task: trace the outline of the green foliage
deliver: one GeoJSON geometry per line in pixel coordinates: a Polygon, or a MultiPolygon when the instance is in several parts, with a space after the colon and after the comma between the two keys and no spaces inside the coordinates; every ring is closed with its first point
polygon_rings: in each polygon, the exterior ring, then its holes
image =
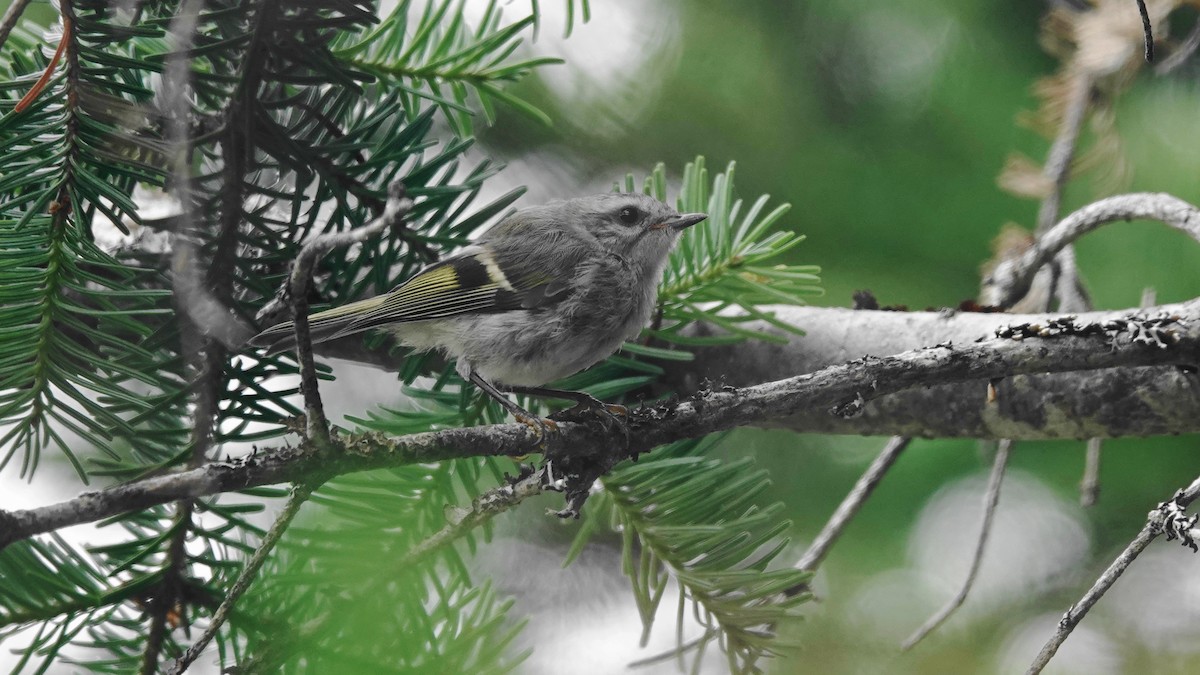
{"type": "MultiPolygon", "coordinates": [[[[463,461],[393,469],[340,477],[314,494],[313,503],[321,509],[312,517],[291,526],[234,619],[233,628],[255,656],[246,672],[319,672],[323,673],[388,672],[507,672],[524,658],[508,648],[520,627],[506,617],[510,602],[497,599],[487,583],[475,585],[462,554],[453,547],[441,548],[432,558],[411,562],[403,553],[444,523],[444,507],[474,495],[482,478],[496,478],[492,466],[463,461]],[[294,620],[300,616],[313,618],[305,623],[294,620]]],[[[227,644],[240,643],[230,634],[227,644]]]]}
{"type": "Polygon", "coordinates": [[[779,515],[784,507],[780,502],[762,509],[754,502],[768,484],[765,470],[753,470],[749,458],[730,463],[704,456],[716,443],[714,439],[679,443],[657,450],[652,460],[625,465],[602,479],[608,499],[604,504],[593,504],[591,518],[609,516],[613,529],[622,533],[624,571],[631,579],[647,639],[668,583],[673,579],[680,589],[676,621],[682,623],[688,599],[695,606],[694,616],[705,630],[701,639],[688,648],[696,650],[698,660],[709,642],[717,642],[726,654],[731,672],[757,672],[760,656],[779,652],[776,631],[780,625],[796,618],[795,607],[809,599],[805,594],[790,596],[785,592],[807,581],[811,574],[790,568],[768,569],[788,544],[782,537],[791,524],[779,515]]]}
{"type": "MultiPolygon", "coordinates": [[[[205,2],[187,51],[171,53],[181,2],[147,2],[130,11],[99,0],[64,1],[63,59],[52,69],[35,29],[17,29],[0,57],[0,152],[5,157],[0,189],[0,469],[19,457],[22,475],[32,475],[45,448],[55,447],[83,479],[121,480],[202,463],[229,448],[283,436],[295,409],[295,387],[279,383],[298,371],[291,355],[250,358],[198,330],[188,299],[172,292],[194,271],[206,293],[245,322],[278,288],[303,242],[315,234],[360,227],[382,210],[388,183],[401,179],[416,202],[405,231],[394,238],[332,253],[321,262],[312,302],[318,308],[385,291],[505,212],[521,191],[477,205],[481,185],[499,169],[490,162],[468,165],[476,112],[489,124],[499,103],[542,120],[546,115],[503,88],[553,59],[512,58],[539,12],[506,25],[495,0],[471,26],[461,1],[405,2],[381,20],[370,3],[356,0],[226,0],[205,2]],[[182,59],[190,71],[191,96],[160,101],[162,74],[182,59]],[[176,215],[150,220],[134,190],[161,190],[176,202],[176,215]],[[16,105],[45,71],[50,80],[27,108],[16,105]],[[177,126],[190,128],[187,152],[167,141],[177,126]],[[198,261],[171,255],[186,238],[198,261]],[[168,233],[170,245],[158,248],[138,243],[168,233]]],[[[387,565],[446,524],[445,506],[467,502],[503,476],[495,461],[476,458],[337,478],[313,494],[316,511],[292,527],[216,642],[220,664],[256,672],[368,672],[386,667],[414,672],[506,672],[522,659],[509,648],[517,630],[506,603],[473,579],[461,548],[452,546],[404,567],[387,565]]],[[[137,511],[106,523],[121,535],[105,546],[75,547],[53,536],[15,544],[0,552],[0,633],[22,646],[18,672],[79,658],[78,666],[96,672],[155,672],[180,653],[212,614],[262,535],[260,511],[280,490],[262,489],[137,511]]],[[[644,554],[633,573],[639,606],[651,617],[667,578],[679,581],[739,670],[770,650],[768,632],[794,604],[765,594],[790,575],[763,571],[778,550],[780,528],[750,502],[766,480],[746,467],[697,457],[695,446],[681,446],[613,474],[610,495],[594,509],[621,525],[644,554]],[[695,490],[721,477],[744,489],[738,499],[716,504],[695,490]],[[649,476],[678,486],[687,508],[646,487],[649,476]],[[694,555],[705,546],[718,546],[708,563],[694,555]],[[689,470],[670,480],[672,461],[689,470]]],[[[765,197],[746,207],[734,194],[732,169],[710,181],[701,159],[686,169],[679,207],[711,213],[674,255],[662,291],[662,323],[601,366],[563,383],[609,399],[644,389],[663,371],[660,362],[691,359],[682,327],[701,318],[729,328],[729,339],[767,338],[739,327],[764,302],[799,302],[816,287],[813,268],[770,266],[768,261],[800,240],[767,232],[787,208],[766,212],[765,197]]],[[[414,407],[369,413],[356,424],[397,434],[505,419],[502,411],[429,357],[413,357],[400,373],[414,407]]],[[[587,0],[567,0],[567,31],[591,11],[587,0]]],[[[646,190],[666,199],[663,167],[646,182],[646,190]]],[[[472,551],[480,544],[470,532],[462,542],[472,551]]]]}
{"type": "MultiPolygon", "coordinates": [[[[685,167],[677,208],[682,212],[702,211],[710,217],[690,230],[671,257],[660,292],[663,322],[650,335],[671,343],[695,345],[751,338],[778,341],[787,339],[766,332],[746,330],[737,324],[761,319],[789,333],[804,334],[800,328],[776,320],[772,313],[757,309],[760,304],[804,305],[806,296],[819,295],[819,267],[764,263],[779,258],[803,241],[803,237],[788,229],[771,230],[791,208],[786,203],[764,213],[769,197],[764,194],[747,207],[735,194],[734,178],[735,164],[731,162],[724,173],[715,176],[710,184],[703,156],[685,167]],[[729,337],[701,340],[679,334],[682,328],[698,320],[720,326],[729,332],[729,337]]],[[[665,201],[668,193],[664,167],[660,163],[644,183],[644,192],[665,201]]],[[[626,177],[625,191],[633,191],[633,176],[626,177]]]]}
{"type": "MultiPolygon", "coordinates": [[[[247,359],[188,329],[190,318],[179,315],[167,273],[170,254],[128,241],[113,247],[111,226],[140,239],[165,228],[196,243],[203,285],[213,297],[246,318],[274,292],[303,241],[314,233],[359,227],[381,209],[387,184],[400,177],[416,202],[407,237],[326,257],[317,291],[329,303],[387,289],[508,206],[519,192],[475,209],[475,196],[495,165],[464,166],[470,137],[433,138],[446,110],[412,95],[408,83],[377,75],[340,51],[350,44],[371,50],[372,4],[347,0],[239,0],[206,3],[190,49],[183,55],[168,54],[177,3],[142,3],[134,14],[97,0],[62,3],[72,28],[46,88],[22,111],[15,106],[48,67],[36,30],[17,30],[0,58],[0,148],[7,159],[0,180],[0,279],[0,418],[4,464],[20,454],[23,474],[32,473],[45,446],[56,445],[84,478],[102,476],[124,479],[206,458],[205,440],[192,432],[192,396],[213,396],[215,446],[277,438],[296,410],[278,376],[297,372],[290,356],[247,359]],[[161,73],[175,59],[186,58],[194,96],[184,108],[193,136],[190,188],[179,215],[154,221],[142,218],[134,188],[175,187],[167,171],[173,151],[165,140],[177,110],[154,97],[161,73]],[[200,369],[191,357],[200,349],[206,361],[200,369]]],[[[189,501],[122,516],[112,524],[124,533],[116,543],[80,550],[50,539],[12,545],[1,554],[0,628],[33,640],[17,670],[72,657],[81,647],[102,649],[82,666],[99,672],[149,672],[179,653],[191,638],[184,625],[211,614],[262,532],[249,518],[275,490],[254,490],[245,495],[189,501]]],[[[513,630],[501,603],[484,590],[473,590],[461,566],[425,576],[440,589],[426,604],[394,606],[408,617],[419,607],[436,610],[437,636],[412,663],[457,664],[474,671],[497,670],[513,630]]],[[[495,10],[471,48],[455,57],[454,68],[492,68],[474,80],[491,95],[540,62],[509,70],[505,62],[529,21],[514,30],[500,29],[495,10]]],[[[421,39],[467,36],[461,5],[438,7],[445,26],[421,39]]],[[[486,463],[438,469],[467,486],[486,463]]],[[[410,66],[425,66],[437,52],[433,42],[414,43],[410,66]]],[[[247,641],[220,640],[222,659],[243,661],[247,641]]]]}
{"type": "Polygon", "coordinates": [[[749,458],[730,463],[707,455],[720,445],[718,436],[703,440],[679,442],[659,449],[635,463],[625,463],[600,480],[605,488],[588,502],[584,521],[567,560],[573,559],[592,536],[606,528],[621,534],[624,573],[629,576],[644,628],[642,643],[646,643],[668,586],[673,580],[679,589],[676,617],[681,662],[690,651],[697,667],[707,646],[715,642],[726,655],[731,673],[759,672],[760,658],[786,647],[776,638],[778,629],[797,618],[796,608],[810,598],[806,593],[790,595],[784,592],[805,583],[811,574],[779,565],[778,558],[788,544],[782,536],[791,525],[781,514],[781,502],[762,508],[755,502],[769,484],[765,470],[755,470],[749,458]],[[690,613],[704,630],[700,638],[684,646],[683,631],[688,602],[694,608],[690,613]]]}
{"type": "Polygon", "coordinates": [[[536,13],[508,25],[503,25],[499,0],[489,0],[482,18],[474,29],[467,26],[461,14],[463,3],[451,0],[427,3],[421,15],[413,22],[414,4],[411,0],[402,0],[388,18],[360,40],[339,50],[338,55],[398,89],[408,110],[416,110],[421,99],[439,106],[457,134],[464,137],[472,132],[472,93],[488,124],[495,120],[495,102],[500,101],[546,124],[551,120],[544,112],[505,91],[502,85],[521,79],[538,66],[561,63],[559,59],[539,58],[510,62],[509,57],[522,43],[521,34],[536,21],[536,13]]]}
{"type": "Polygon", "coordinates": [[[90,224],[99,216],[120,223],[137,215],[130,196],[134,183],[162,184],[165,174],[142,158],[162,148],[139,128],[119,128],[113,124],[150,96],[149,90],[134,84],[150,72],[120,66],[115,53],[125,53],[129,37],[107,31],[86,12],[79,15],[68,38],[72,45],[39,98],[19,112],[14,105],[47,68],[47,60],[33,48],[41,41],[26,33],[14,33],[0,68],[7,83],[0,90],[0,151],[6,158],[0,182],[0,235],[7,244],[0,251],[0,332],[0,423],[8,428],[0,439],[0,470],[21,452],[21,475],[33,474],[43,446],[56,445],[86,480],[86,471],[72,446],[82,442],[106,450],[119,438],[146,462],[161,458],[183,429],[169,420],[180,408],[161,397],[133,393],[141,389],[159,392],[178,388],[179,369],[172,364],[172,353],[153,340],[170,314],[170,296],[158,271],[133,262],[121,262],[94,244],[90,224]]]}

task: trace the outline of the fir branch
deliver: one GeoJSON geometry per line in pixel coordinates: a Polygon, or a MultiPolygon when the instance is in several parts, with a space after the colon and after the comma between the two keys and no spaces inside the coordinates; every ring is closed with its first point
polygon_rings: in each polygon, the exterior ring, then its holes
{"type": "Polygon", "coordinates": [[[296,261],[289,278],[288,289],[291,304],[297,356],[301,370],[301,392],[305,400],[306,422],[306,439],[320,447],[329,445],[329,431],[318,387],[308,320],[308,292],[314,266],[321,256],[333,249],[364,241],[398,225],[412,209],[413,203],[406,197],[403,183],[395,182],[389,190],[389,198],[383,213],[370,224],[363,228],[344,233],[331,233],[320,236],[305,245],[296,261]]]}
{"type": "MultiPolygon", "coordinates": [[[[801,242],[803,238],[787,230],[774,227],[791,207],[784,204],[766,212],[768,197],[762,196],[748,207],[735,196],[735,164],[731,163],[710,181],[703,156],[685,166],[681,190],[675,205],[682,212],[704,211],[710,217],[692,228],[671,256],[659,290],[660,316],[649,335],[671,343],[687,345],[681,331],[700,321],[721,326],[739,338],[779,339],[763,331],[746,331],[738,325],[747,318],[763,319],[784,330],[802,334],[801,328],[774,320],[773,314],[758,309],[763,304],[804,305],[806,296],[820,294],[818,267],[767,263],[801,242]]],[[[663,201],[667,199],[665,169],[660,163],[645,181],[643,191],[663,201]]],[[[632,175],[626,177],[624,190],[634,191],[636,183],[632,175]]]]}
{"type": "Polygon", "coordinates": [[[414,25],[410,25],[411,0],[403,0],[382,24],[357,42],[341,49],[337,54],[348,63],[378,77],[384,87],[406,93],[410,115],[418,108],[417,101],[422,99],[439,106],[459,137],[471,136],[473,125],[469,93],[473,93],[488,124],[494,119],[494,101],[498,100],[548,125],[549,117],[531,104],[504,91],[501,87],[520,80],[540,66],[562,63],[560,59],[543,57],[509,63],[508,57],[521,43],[521,34],[535,23],[537,13],[503,26],[498,0],[490,0],[476,29],[469,28],[462,14],[463,6],[451,0],[437,0],[429,3],[414,25]]]}
{"type": "Polygon", "coordinates": [[[200,637],[189,647],[185,654],[178,658],[167,672],[171,675],[179,675],[187,670],[215,636],[229,616],[235,605],[251,584],[272,550],[294,518],[302,505],[310,496],[315,486],[310,484],[297,484],[292,487],[291,495],[283,510],[277,517],[252,557],[248,561],[200,637]]]}
{"type": "Polygon", "coordinates": [[[782,591],[808,580],[809,572],[792,569],[767,569],[787,544],[780,537],[790,523],[777,517],[782,503],[760,508],[754,503],[756,495],[768,485],[764,471],[749,471],[749,459],[729,464],[701,457],[705,445],[688,442],[666,446],[654,458],[616,469],[602,480],[623,536],[624,572],[630,577],[644,626],[643,644],[648,637],[667,584],[673,579],[681,586],[677,621],[682,621],[686,595],[694,604],[705,633],[698,644],[677,647],[679,652],[697,649],[697,664],[708,642],[719,641],[733,673],[757,672],[759,658],[777,652],[776,627],[790,618],[795,618],[794,608],[809,598],[803,595],[786,595],[782,591]]]}
{"type": "MultiPolygon", "coordinates": [[[[37,296],[37,302],[13,302],[1,321],[12,337],[0,347],[0,419],[15,423],[0,442],[6,450],[1,467],[24,447],[23,472],[34,471],[43,445],[56,444],[86,481],[86,471],[60,433],[67,428],[97,447],[108,448],[116,438],[127,441],[139,457],[161,457],[162,445],[136,432],[130,418],[165,424],[177,409],[160,405],[153,394],[135,398],[122,391],[127,382],[140,382],[154,391],[170,391],[179,385],[161,349],[146,349],[142,342],[168,312],[161,286],[154,287],[156,271],[118,263],[92,243],[91,222],[98,211],[120,225],[118,211],[129,208],[130,171],[140,171],[147,181],[161,180],[162,172],[129,157],[105,155],[109,132],[107,107],[132,104],[112,94],[95,77],[97,51],[121,43],[121,36],[101,30],[89,4],[65,3],[61,6],[65,28],[60,43],[62,66],[42,94],[19,113],[14,109],[0,119],[0,145],[8,161],[0,208],[6,240],[17,246],[4,256],[38,273],[25,275],[4,288],[8,298],[37,296]]],[[[11,74],[19,80],[33,77],[35,64],[14,58],[11,74]]],[[[125,81],[135,81],[146,73],[131,65],[115,71],[125,81]]],[[[8,50],[37,47],[19,33],[9,40],[8,50]]]]}
{"type": "MultiPolygon", "coordinates": [[[[1200,348],[1200,302],[1192,301],[1166,317],[1151,313],[1097,313],[1098,320],[1069,319],[1066,331],[1056,334],[1049,327],[1018,324],[1002,331],[1003,336],[967,345],[939,345],[881,358],[861,359],[803,375],[754,386],[703,392],[690,400],[633,411],[629,426],[631,442],[627,450],[613,451],[610,434],[581,424],[562,422],[558,436],[546,440],[546,454],[567,474],[588,461],[614,465],[620,459],[645,452],[663,444],[781,418],[800,410],[823,409],[839,415],[854,414],[863,402],[912,387],[951,382],[985,381],[1025,373],[1058,372],[1137,366],[1192,363],[1200,348]]],[[[514,455],[538,446],[538,434],[524,424],[503,424],[411,434],[400,438],[384,438],[370,433],[335,437],[339,451],[329,458],[307,446],[267,451],[243,459],[210,463],[197,469],[135,481],[52,506],[7,513],[7,529],[0,534],[0,548],[28,536],[180,499],[278,483],[304,481],[370,469],[468,457],[514,455]]]]}

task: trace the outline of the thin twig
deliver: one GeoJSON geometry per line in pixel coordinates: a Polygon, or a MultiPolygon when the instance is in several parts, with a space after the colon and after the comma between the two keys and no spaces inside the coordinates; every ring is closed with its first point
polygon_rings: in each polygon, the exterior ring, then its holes
{"type": "MultiPolygon", "coordinates": [[[[1092,102],[1093,80],[1088,74],[1081,72],[1070,76],[1067,95],[1058,132],[1052,143],[1043,166],[1043,174],[1052,188],[1040,204],[1036,221],[1035,234],[1040,237],[1053,226],[1058,219],[1064,189],[1071,176],[1071,169],[1081,130],[1092,102]]],[[[1055,256],[1052,268],[1055,273],[1045,298],[1046,306],[1039,308],[1043,311],[1051,311],[1054,300],[1058,300],[1060,309],[1064,311],[1083,311],[1090,308],[1090,303],[1080,285],[1073,248],[1068,246],[1055,256]]]]}
{"type": "Polygon", "coordinates": [[[31,0],[13,0],[0,20],[0,47],[3,47],[19,19],[31,0]]]}
{"type": "Polygon", "coordinates": [[[1040,204],[1036,224],[1036,234],[1041,235],[1052,227],[1058,218],[1063,190],[1070,177],[1070,171],[1081,129],[1089,108],[1093,84],[1091,78],[1085,74],[1077,74],[1070,79],[1067,100],[1064,106],[1062,122],[1048,152],[1043,168],[1043,175],[1050,181],[1051,190],[1040,204]]]}
{"type": "Polygon", "coordinates": [[[954,382],[979,382],[978,395],[983,398],[986,380],[1017,375],[1137,366],[1190,364],[1200,352],[1200,301],[1173,306],[1170,316],[1146,319],[1109,312],[1072,318],[1072,333],[1045,338],[1012,332],[1023,324],[1004,330],[1012,335],[971,343],[928,347],[886,357],[871,357],[768,383],[707,393],[701,399],[667,403],[630,411],[630,444],[614,443],[613,430],[599,430],[582,423],[560,422],[558,432],[544,439],[533,429],[520,423],[440,430],[395,437],[366,434],[336,436],[337,453],[321,454],[308,442],[295,449],[264,450],[251,458],[214,462],[193,470],[142,479],[78,497],[59,504],[7,513],[8,529],[0,532],[0,549],[11,542],[58,529],[180,499],[264,485],[309,480],[315,475],[336,475],[365,470],[466,457],[514,455],[543,443],[547,456],[600,461],[619,460],[680,439],[695,438],[741,426],[766,424],[801,411],[823,410],[844,414],[847,402],[861,399],[870,401],[916,386],[925,387],[954,382]]]}
{"type": "Polygon", "coordinates": [[[1159,62],[1155,68],[1155,75],[1167,75],[1185,63],[1200,47],[1200,19],[1197,19],[1191,30],[1182,42],[1172,51],[1168,57],[1159,62]]]}
{"type": "Polygon", "coordinates": [[[1005,307],[1011,306],[1028,292],[1034,274],[1069,244],[1108,223],[1138,219],[1157,220],[1186,233],[1194,239],[1200,242],[1200,208],[1166,193],[1133,193],[1101,199],[1077,210],[1059,222],[1019,257],[999,263],[986,283],[994,285],[999,291],[999,303],[1005,307]]]}
{"type": "MultiPolygon", "coordinates": [[[[1093,507],[1098,500],[1100,488],[1100,468],[1103,440],[1099,438],[1093,438],[1088,441],[1086,449],[1084,470],[1080,485],[1080,502],[1082,507],[1087,508],[1093,507]]],[[[1156,290],[1150,286],[1143,289],[1140,303],[1140,307],[1146,308],[1154,305],[1157,301],[1156,290]]]]}
{"type": "Polygon", "coordinates": [[[406,197],[403,183],[395,182],[389,186],[389,195],[382,214],[364,227],[349,231],[323,234],[306,244],[295,261],[288,283],[301,379],[300,387],[305,403],[307,437],[321,448],[330,444],[328,425],[319,393],[308,319],[308,290],[316,262],[324,255],[336,247],[348,246],[363,241],[397,225],[412,208],[413,202],[406,197]]]}
{"type": "Polygon", "coordinates": [[[1200,478],[1196,478],[1188,487],[1178,491],[1171,501],[1160,504],[1158,508],[1150,512],[1146,524],[1130,543],[1098,578],[1080,600],[1070,607],[1059,622],[1054,633],[1042,648],[1025,675],[1038,675],[1088,612],[1111,587],[1147,546],[1169,526],[1175,515],[1192,503],[1200,494],[1200,478]]]}
{"type": "Polygon", "coordinates": [[[474,499],[470,508],[460,510],[448,518],[449,523],[440,530],[414,545],[399,561],[399,567],[406,568],[424,559],[442,547],[454,541],[498,515],[516,506],[526,499],[542,493],[547,487],[546,482],[547,476],[545,468],[530,472],[507,484],[488,490],[474,499]]]}
{"type": "Polygon", "coordinates": [[[1082,507],[1089,508],[1097,504],[1100,487],[1100,471],[1102,444],[1102,438],[1092,438],[1087,441],[1084,472],[1080,484],[1080,503],[1082,507]]]}
{"type": "Polygon", "coordinates": [[[909,651],[926,636],[936,629],[962,605],[973,585],[982,562],[998,502],[999,495],[1013,442],[1007,439],[999,441],[984,497],[984,510],[979,534],[968,573],[958,593],[901,645],[901,651],[909,651]]]}
{"type": "Polygon", "coordinates": [[[227,620],[232,609],[251,584],[272,550],[297,514],[301,506],[310,496],[315,486],[311,484],[297,484],[292,487],[289,499],[258,547],[237,578],[219,607],[213,615],[205,631],[167,671],[169,675],[181,675],[199,656],[215,636],[227,620]]]}
{"type": "MultiPolygon", "coordinates": [[[[797,569],[807,571],[815,571],[844,530],[876,488],[888,471],[911,442],[911,437],[897,436],[890,439],[879,454],[859,478],[805,552],[793,566],[797,569]]],[[[807,584],[787,589],[784,594],[793,596],[808,589],[807,584]]]]}
{"type": "Polygon", "coordinates": [[[1154,60],[1154,53],[1152,27],[1150,17],[1144,0],[1136,0],[1142,23],[1144,36],[1145,54],[1145,61],[1152,64],[1154,60]]]}
{"type": "MultiPolygon", "coordinates": [[[[206,462],[212,442],[218,413],[225,354],[220,345],[197,334],[212,335],[196,319],[201,308],[224,307],[201,285],[197,248],[190,240],[195,218],[190,208],[192,181],[188,150],[190,142],[188,125],[190,73],[187,55],[192,45],[199,15],[203,8],[204,0],[186,0],[170,23],[167,61],[163,81],[164,99],[172,106],[167,136],[173,149],[171,168],[173,188],[184,208],[181,218],[183,235],[172,246],[172,284],[176,306],[187,320],[181,324],[183,352],[189,371],[190,385],[196,391],[187,465],[191,470],[206,462]]],[[[187,538],[192,532],[195,505],[192,497],[178,499],[162,566],[162,578],[149,601],[149,624],[139,672],[146,675],[159,672],[159,660],[173,623],[184,621],[187,609],[182,600],[182,581],[187,573],[188,558],[186,548],[187,538]]],[[[64,23],[70,4],[63,3],[64,23]]],[[[220,320],[207,325],[229,325],[220,320]]]]}

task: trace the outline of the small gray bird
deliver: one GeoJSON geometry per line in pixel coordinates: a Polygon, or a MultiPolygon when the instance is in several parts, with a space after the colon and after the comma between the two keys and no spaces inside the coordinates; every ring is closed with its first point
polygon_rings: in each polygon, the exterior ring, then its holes
{"type": "MultiPolygon", "coordinates": [[[[377,327],[392,332],[401,344],[420,350],[438,350],[457,360],[457,372],[498,401],[515,419],[544,431],[547,423],[506,398],[498,386],[511,392],[572,400],[589,407],[604,405],[584,393],[543,388],[545,384],[583,370],[609,356],[646,325],[656,305],[657,290],[668,255],[684,230],[708,217],[702,213],[681,214],[662,202],[642,194],[611,193],[550,203],[514,212],[460,252],[429,266],[385,294],[310,315],[312,342],[328,341],[377,327]]],[[[277,351],[295,343],[291,321],[266,329],[250,342],[277,351]]]]}

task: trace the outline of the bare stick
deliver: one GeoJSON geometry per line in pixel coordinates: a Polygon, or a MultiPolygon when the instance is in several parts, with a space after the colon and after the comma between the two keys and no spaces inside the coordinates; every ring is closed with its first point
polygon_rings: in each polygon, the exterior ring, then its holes
{"type": "MultiPolygon", "coordinates": [[[[798,569],[806,571],[813,571],[819,566],[851,520],[859,511],[881,481],[887,472],[911,442],[909,437],[897,436],[890,439],[882,450],[856,482],[811,544],[794,566],[798,569]]],[[[792,596],[806,589],[806,585],[787,589],[786,594],[792,596]]]]}
{"type": "Polygon", "coordinates": [[[205,631],[167,671],[168,675],[181,675],[198,657],[216,635],[235,605],[251,584],[270,553],[297,514],[302,504],[309,498],[315,485],[309,484],[297,484],[292,487],[291,494],[285,506],[236,580],[212,617],[205,631]]]}
{"type": "Polygon", "coordinates": [[[1060,621],[1054,633],[1041,650],[1027,671],[1027,675],[1036,675],[1041,672],[1082,619],[1150,543],[1159,535],[1168,532],[1170,538],[1179,537],[1186,543],[1191,540],[1182,535],[1195,524],[1195,517],[1185,518],[1181,516],[1182,510],[1192,503],[1200,494],[1200,478],[1196,478],[1188,487],[1178,491],[1171,501],[1160,504],[1158,508],[1150,512],[1146,524],[1130,543],[1099,577],[1081,599],[1069,608],[1060,621]]]}
{"type": "Polygon", "coordinates": [[[4,45],[20,17],[31,0],[13,0],[7,9],[2,19],[0,19],[0,48],[4,45]]]}
{"type": "Polygon", "coordinates": [[[1142,23],[1144,36],[1145,54],[1145,61],[1152,64],[1154,60],[1154,53],[1152,27],[1151,22],[1146,5],[1144,0],[1136,0],[1142,23]]]}
{"type": "Polygon", "coordinates": [[[901,645],[901,651],[909,651],[926,636],[936,629],[962,605],[972,587],[980,568],[994,518],[1002,482],[1006,469],[1012,444],[1011,440],[1000,440],[998,445],[984,498],[984,511],[979,534],[968,574],[962,586],[956,595],[901,645]]]}
{"type": "Polygon", "coordinates": [[[307,294],[315,264],[324,255],[336,247],[348,246],[363,241],[397,225],[414,205],[406,196],[403,184],[397,181],[389,185],[389,196],[382,214],[364,227],[344,232],[322,234],[306,244],[295,261],[288,282],[301,378],[300,388],[304,397],[306,418],[306,436],[321,448],[330,444],[329,430],[318,388],[309,327],[307,294]]]}
{"type": "MultiPolygon", "coordinates": [[[[163,82],[164,101],[168,101],[169,122],[167,130],[171,148],[172,187],[184,209],[180,219],[182,235],[172,240],[171,279],[177,311],[185,319],[180,322],[182,351],[194,392],[193,425],[189,439],[190,451],[187,467],[193,469],[204,464],[213,441],[220,398],[220,384],[225,354],[220,345],[208,338],[214,335],[214,327],[236,332],[238,322],[229,320],[231,315],[201,280],[198,248],[191,242],[195,229],[189,150],[191,143],[187,121],[190,108],[190,70],[186,54],[190,51],[204,0],[184,0],[169,25],[169,48],[163,82]]],[[[147,675],[158,672],[160,659],[171,630],[170,614],[183,605],[183,585],[188,572],[187,539],[192,532],[195,504],[191,498],[178,500],[161,570],[162,582],[149,598],[148,609],[149,625],[138,672],[147,675]]],[[[72,17],[73,9],[70,2],[62,2],[64,23],[72,17]]],[[[212,267],[224,266],[228,261],[218,258],[212,262],[212,267]]]]}
{"type": "Polygon", "coordinates": [[[487,491],[474,499],[469,509],[462,509],[448,517],[448,524],[437,532],[418,543],[401,558],[399,563],[401,567],[406,567],[424,559],[442,547],[456,540],[471,530],[490,520],[496,516],[516,506],[526,499],[541,493],[547,488],[546,482],[547,478],[546,469],[542,468],[528,473],[508,484],[502,485],[487,491]]]}
{"type": "Polygon", "coordinates": [[[1102,445],[1102,438],[1093,438],[1088,440],[1086,450],[1084,471],[1080,484],[1080,504],[1085,508],[1089,508],[1095,505],[1098,499],[1100,487],[1100,480],[1099,476],[1102,445]]]}
{"type": "Polygon", "coordinates": [[[1037,216],[1036,233],[1040,235],[1049,230],[1058,218],[1063,190],[1070,177],[1070,170],[1080,131],[1087,114],[1091,98],[1092,80],[1087,75],[1079,74],[1071,78],[1061,126],[1048,152],[1042,174],[1051,181],[1051,191],[1040,204],[1037,216]]]}
{"type": "Polygon", "coordinates": [[[1099,200],[1074,212],[1059,222],[1022,255],[1014,259],[1002,261],[984,283],[993,284],[999,289],[1001,305],[1007,307],[1021,299],[1028,291],[1034,274],[1069,244],[1086,234],[1108,223],[1138,219],[1156,220],[1183,231],[1200,242],[1200,208],[1166,193],[1132,193],[1099,200]]]}

